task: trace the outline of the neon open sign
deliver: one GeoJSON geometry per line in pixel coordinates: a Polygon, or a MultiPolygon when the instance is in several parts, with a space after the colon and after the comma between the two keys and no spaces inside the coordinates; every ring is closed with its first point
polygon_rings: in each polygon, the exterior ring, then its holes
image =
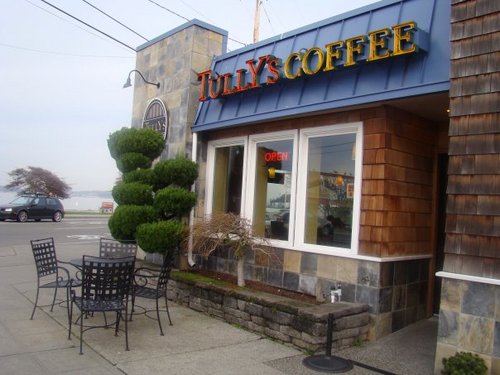
{"type": "Polygon", "coordinates": [[[272,151],[274,152],[267,152],[264,154],[264,158],[266,162],[284,161],[288,161],[289,156],[289,152],[278,152],[272,151]]]}

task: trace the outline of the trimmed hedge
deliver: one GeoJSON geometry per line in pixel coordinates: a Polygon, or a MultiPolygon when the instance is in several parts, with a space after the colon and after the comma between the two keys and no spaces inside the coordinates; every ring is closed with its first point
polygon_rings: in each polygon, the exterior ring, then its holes
{"type": "Polygon", "coordinates": [[[171,185],[175,185],[182,188],[189,189],[198,176],[198,168],[197,164],[190,160],[183,157],[176,157],[178,158],[160,161],[153,168],[156,178],[157,190],[171,185]]]}
{"type": "Polygon", "coordinates": [[[113,187],[112,192],[113,199],[115,200],[118,205],[153,205],[153,197],[152,186],[136,182],[127,183],[123,182],[120,182],[113,187]]]}
{"type": "Polygon", "coordinates": [[[118,207],[108,221],[108,226],[114,239],[121,240],[136,240],[136,228],[141,224],[153,222],[157,219],[157,215],[153,206],[123,205],[118,207]]]}
{"type": "Polygon", "coordinates": [[[170,220],[166,221],[162,221],[151,223],[142,224],[137,227],[137,242],[141,249],[149,253],[156,253],[165,254],[176,249],[184,234],[185,230],[185,225],[176,220],[170,220]]]}
{"type": "Polygon", "coordinates": [[[185,214],[188,214],[191,209],[195,206],[197,197],[196,193],[179,187],[168,187],[158,191],[155,196],[154,201],[154,207],[160,212],[162,216],[167,217],[171,214],[179,217],[185,214]]]}

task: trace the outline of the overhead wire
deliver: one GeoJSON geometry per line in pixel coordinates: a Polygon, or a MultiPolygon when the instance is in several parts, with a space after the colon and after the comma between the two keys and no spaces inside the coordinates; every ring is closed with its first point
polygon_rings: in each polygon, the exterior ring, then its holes
{"type": "MultiPolygon", "coordinates": [[[[164,6],[153,0],[146,0],[153,4],[168,12],[181,18],[189,22],[191,20],[186,17],[185,17],[178,13],[164,6]]],[[[230,37],[227,38],[232,41],[240,44],[244,46],[248,45],[247,44],[237,40],[230,37]]],[[[209,18],[203,15],[199,12],[195,10],[197,13],[208,19],[209,18]]],[[[193,8],[188,5],[189,7],[193,9],[193,8]]],[[[183,2],[183,3],[187,5],[187,4],[183,2]]],[[[214,21],[209,21],[212,22],[214,21]]]]}
{"type": "Polygon", "coordinates": [[[29,0],[25,0],[26,2],[35,7],[59,19],[72,25],[73,26],[78,28],[94,36],[103,40],[107,40],[100,35],[99,35],[89,30],[69,21],[69,20],[58,15],[36,4],[29,0]]]}
{"type": "Polygon", "coordinates": [[[97,55],[74,54],[52,51],[42,50],[24,47],[4,43],[0,42],[0,46],[14,49],[46,54],[65,56],[76,57],[102,58],[112,58],[127,59],[131,59],[135,57],[131,56],[127,56],[97,55]]]}
{"type": "Polygon", "coordinates": [[[106,16],[114,21],[128,30],[132,32],[146,41],[149,42],[149,39],[148,39],[134,30],[129,27],[116,19],[99,8],[89,2],[90,1],[85,0],[81,0],[85,3],[93,8],[106,16]]]}
{"type": "Polygon", "coordinates": [[[276,34],[275,33],[272,23],[270,19],[267,11],[263,1],[261,1],[261,4],[264,11],[264,13],[271,28],[272,34],[276,34]]]}
{"type": "Polygon", "coordinates": [[[123,42],[112,36],[97,28],[93,26],[73,15],[56,6],[45,0],[39,0],[46,4],[52,7],[62,13],[72,18],[90,28],[102,34],[118,43],[131,50],[135,52],[136,52],[135,48],[134,48],[123,42]]]}

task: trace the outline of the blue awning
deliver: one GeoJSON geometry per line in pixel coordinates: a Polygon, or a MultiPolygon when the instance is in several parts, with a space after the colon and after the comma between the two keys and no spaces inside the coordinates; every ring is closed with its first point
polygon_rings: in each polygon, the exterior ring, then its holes
{"type": "MultiPolygon", "coordinates": [[[[415,22],[418,28],[415,36],[421,48],[419,52],[357,64],[311,75],[304,74],[296,79],[280,79],[274,84],[221,96],[201,102],[192,131],[197,132],[218,129],[312,113],[328,111],[351,106],[448,91],[450,51],[449,35],[450,19],[450,5],[448,1],[436,0],[385,0],[290,32],[220,56],[215,58],[211,70],[215,76],[232,73],[234,83],[238,69],[247,68],[246,61],[250,59],[258,60],[260,56],[273,55],[285,62],[290,54],[303,52],[313,47],[325,48],[327,44],[367,34],[372,31],[389,28],[402,23],[415,22]]],[[[264,82],[270,71],[263,70],[259,82],[264,82]]],[[[251,74],[247,71],[245,81],[251,80],[251,74]]],[[[367,47],[363,53],[368,53],[367,47]]]]}

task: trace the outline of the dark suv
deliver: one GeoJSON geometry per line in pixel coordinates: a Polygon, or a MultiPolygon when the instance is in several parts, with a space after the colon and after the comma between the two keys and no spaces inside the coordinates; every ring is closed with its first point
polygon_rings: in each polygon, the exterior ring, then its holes
{"type": "Polygon", "coordinates": [[[15,220],[22,222],[32,219],[39,221],[43,219],[50,219],[55,222],[60,222],[64,216],[64,209],[62,204],[58,198],[39,194],[29,194],[27,195],[21,195],[7,205],[1,206],[0,209],[0,221],[3,221],[7,219],[15,220]]]}

